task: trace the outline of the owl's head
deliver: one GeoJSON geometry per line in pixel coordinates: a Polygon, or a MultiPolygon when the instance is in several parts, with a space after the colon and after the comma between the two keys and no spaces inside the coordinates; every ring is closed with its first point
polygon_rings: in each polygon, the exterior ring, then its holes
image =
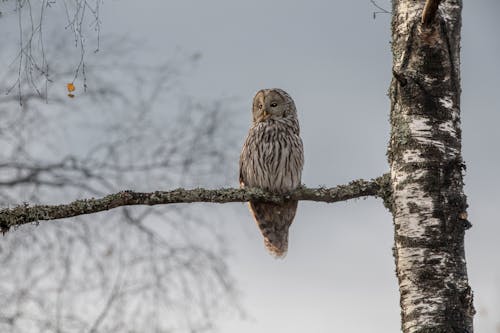
{"type": "Polygon", "coordinates": [[[254,123],[266,121],[269,119],[278,119],[283,118],[296,117],[296,110],[295,105],[291,97],[284,91],[280,89],[275,88],[271,89],[263,89],[257,92],[254,98],[252,111],[254,123]]]}

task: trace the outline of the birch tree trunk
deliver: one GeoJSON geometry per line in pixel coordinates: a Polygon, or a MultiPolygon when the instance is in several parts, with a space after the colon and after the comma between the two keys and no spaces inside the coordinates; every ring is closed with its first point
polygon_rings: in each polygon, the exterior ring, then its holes
{"type": "Polygon", "coordinates": [[[462,171],[465,167],[461,155],[460,102],[460,57],[459,59],[462,0],[427,1],[426,9],[434,12],[423,15],[424,1],[406,0],[393,0],[392,42],[393,60],[393,79],[390,87],[391,109],[391,134],[388,153],[391,173],[392,193],[392,209],[395,229],[395,241],[394,254],[399,285],[403,332],[473,332],[472,320],[474,313],[471,289],[468,284],[464,248],[464,232],[470,227],[466,212],[467,204],[463,189],[462,171]],[[428,5],[432,1],[436,8],[428,5]]]}

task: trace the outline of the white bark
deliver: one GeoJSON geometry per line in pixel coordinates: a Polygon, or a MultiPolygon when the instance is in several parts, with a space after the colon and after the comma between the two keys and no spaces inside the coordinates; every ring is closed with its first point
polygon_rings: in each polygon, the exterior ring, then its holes
{"type": "Polygon", "coordinates": [[[472,318],[474,311],[472,304],[472,293],[468,284],[463,247],[464,230],[470,225],[464,218],[467,205],[463,191],[461,154],[459,56],[461,0],[442,1],[434,19],[426,26],[422,25],[420,18],[424,5],[424,1],[394,0],[393,5],[393,27],[394,79],[390,89],[392,106],[391,115],[392,130],[389,151],[393,200],[392,207],[395,229],[395,243],[394,252],[401,297],[402,329],[405,333],[426,332],[472,332],[472,318]]]}

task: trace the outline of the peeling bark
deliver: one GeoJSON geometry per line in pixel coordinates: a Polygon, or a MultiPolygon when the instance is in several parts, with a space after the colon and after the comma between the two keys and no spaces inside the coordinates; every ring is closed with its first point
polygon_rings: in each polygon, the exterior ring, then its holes
{"type": "Polygon", "coordinates": [[[399,283],[402,321],[402,329],[404,333],[427,332],[473,332],[472,321],[474,313],[471,289],[468,284],[464,248],[464,232],[470,225],[466,216],[467,203],[463,188],[462,172],[465,168],[461,154],[460,101],[460,60],[459,56],[462,0],[441,0],[438,10],[436,0],[426,2],[436,4],[431,17],[422,16],[424,1],[394,0],[393,5],[392,35],[393,67],[394,77],[390,86],[391,109],[391,134],[388,152],[391,173],[392,203],[395,232],[394,256],[399,283]]]}
{"type": "Polygon", "coordinates": [[[123,206],[138,205],[154,205],[180,203],[207,202],[216,203],[259,201],[279,203],[291,199],[332,203],[367,196],[376,196],[381,198],[386,202],[390,201],[389,173],[370,181],[362,180],[355,180],[346,185],[341,185],[331,188],[310,188],[302,187],[288,194],[281,196],[255,188],[236,189],[232,188],[209,190],[200,188],[191,190],[181,189],[170,191],[159,191],[147,193],[124,191],[101,198],[79,200],[63,205],[40,205],[34,206],[24,205],[13,208],[0,210],[0,232],[6,232],[11,227],[37,221],[59,219],[100,212],[123,206]]]}

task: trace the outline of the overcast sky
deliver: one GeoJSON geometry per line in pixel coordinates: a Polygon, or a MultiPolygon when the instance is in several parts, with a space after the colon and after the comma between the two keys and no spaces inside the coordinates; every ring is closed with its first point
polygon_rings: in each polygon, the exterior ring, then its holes
{"type": "MultiPolygon", "coordinates": [[[[181,53],[202,52],[201,61],[182,82],[185,93],[206,98],[231,97],[234,118],[228,123],[235,127],[242,145],[250,123],[251,99],[260,88],[279,87],[289,92],[297,104],[305,150],[304,183],[309,186],[343,184],[353,179],[377,177],[389,169],[385,155],[389,133],[389,103],[387,92],[391,76],[390,15],[380,13],[374,21],[372,14],[375,9],[370,1],[290,0],[270,1],[258,0],[168,1],[106,0],[101,8],[102,31],[101,52],[107,52],[106,36],[128,36],[141,42],[138,63],[155,63],[181,53]]],[[[224,216],[230,246],[234,252],[231,263],[243,304],[249,315],[247,319],[231,316],[220,319],[221,332],[398,332],[400,325],[399,297],[392,254],[393,230],[391,217],[378,199],[368,199],[330,205],[315,203],[301,203],[290,235],[288,256],[283,260],[275,260],[265,252],[261,237],[245,205],[237,204],[218,206],[219,216],[224,216]]],[[[466,250],[470,282],[475,293],[476,331],[493,332],[500,327],[500,259],[499,181],[498,173],[500,132],[497,127],[500,120],[500,20],[500,1],[496,0],[466,1],[463,13],[462,90],[463,155],[467,164],[466,187],[469,205],[469,218],[474,227],[466,233],[466,250]]],[[[238,152],[234,152],[234,181],[229,185],[237,186],[237,168],[238,152]]],[[[390,1],[377,2],[390,10],[390,1]]]]}

